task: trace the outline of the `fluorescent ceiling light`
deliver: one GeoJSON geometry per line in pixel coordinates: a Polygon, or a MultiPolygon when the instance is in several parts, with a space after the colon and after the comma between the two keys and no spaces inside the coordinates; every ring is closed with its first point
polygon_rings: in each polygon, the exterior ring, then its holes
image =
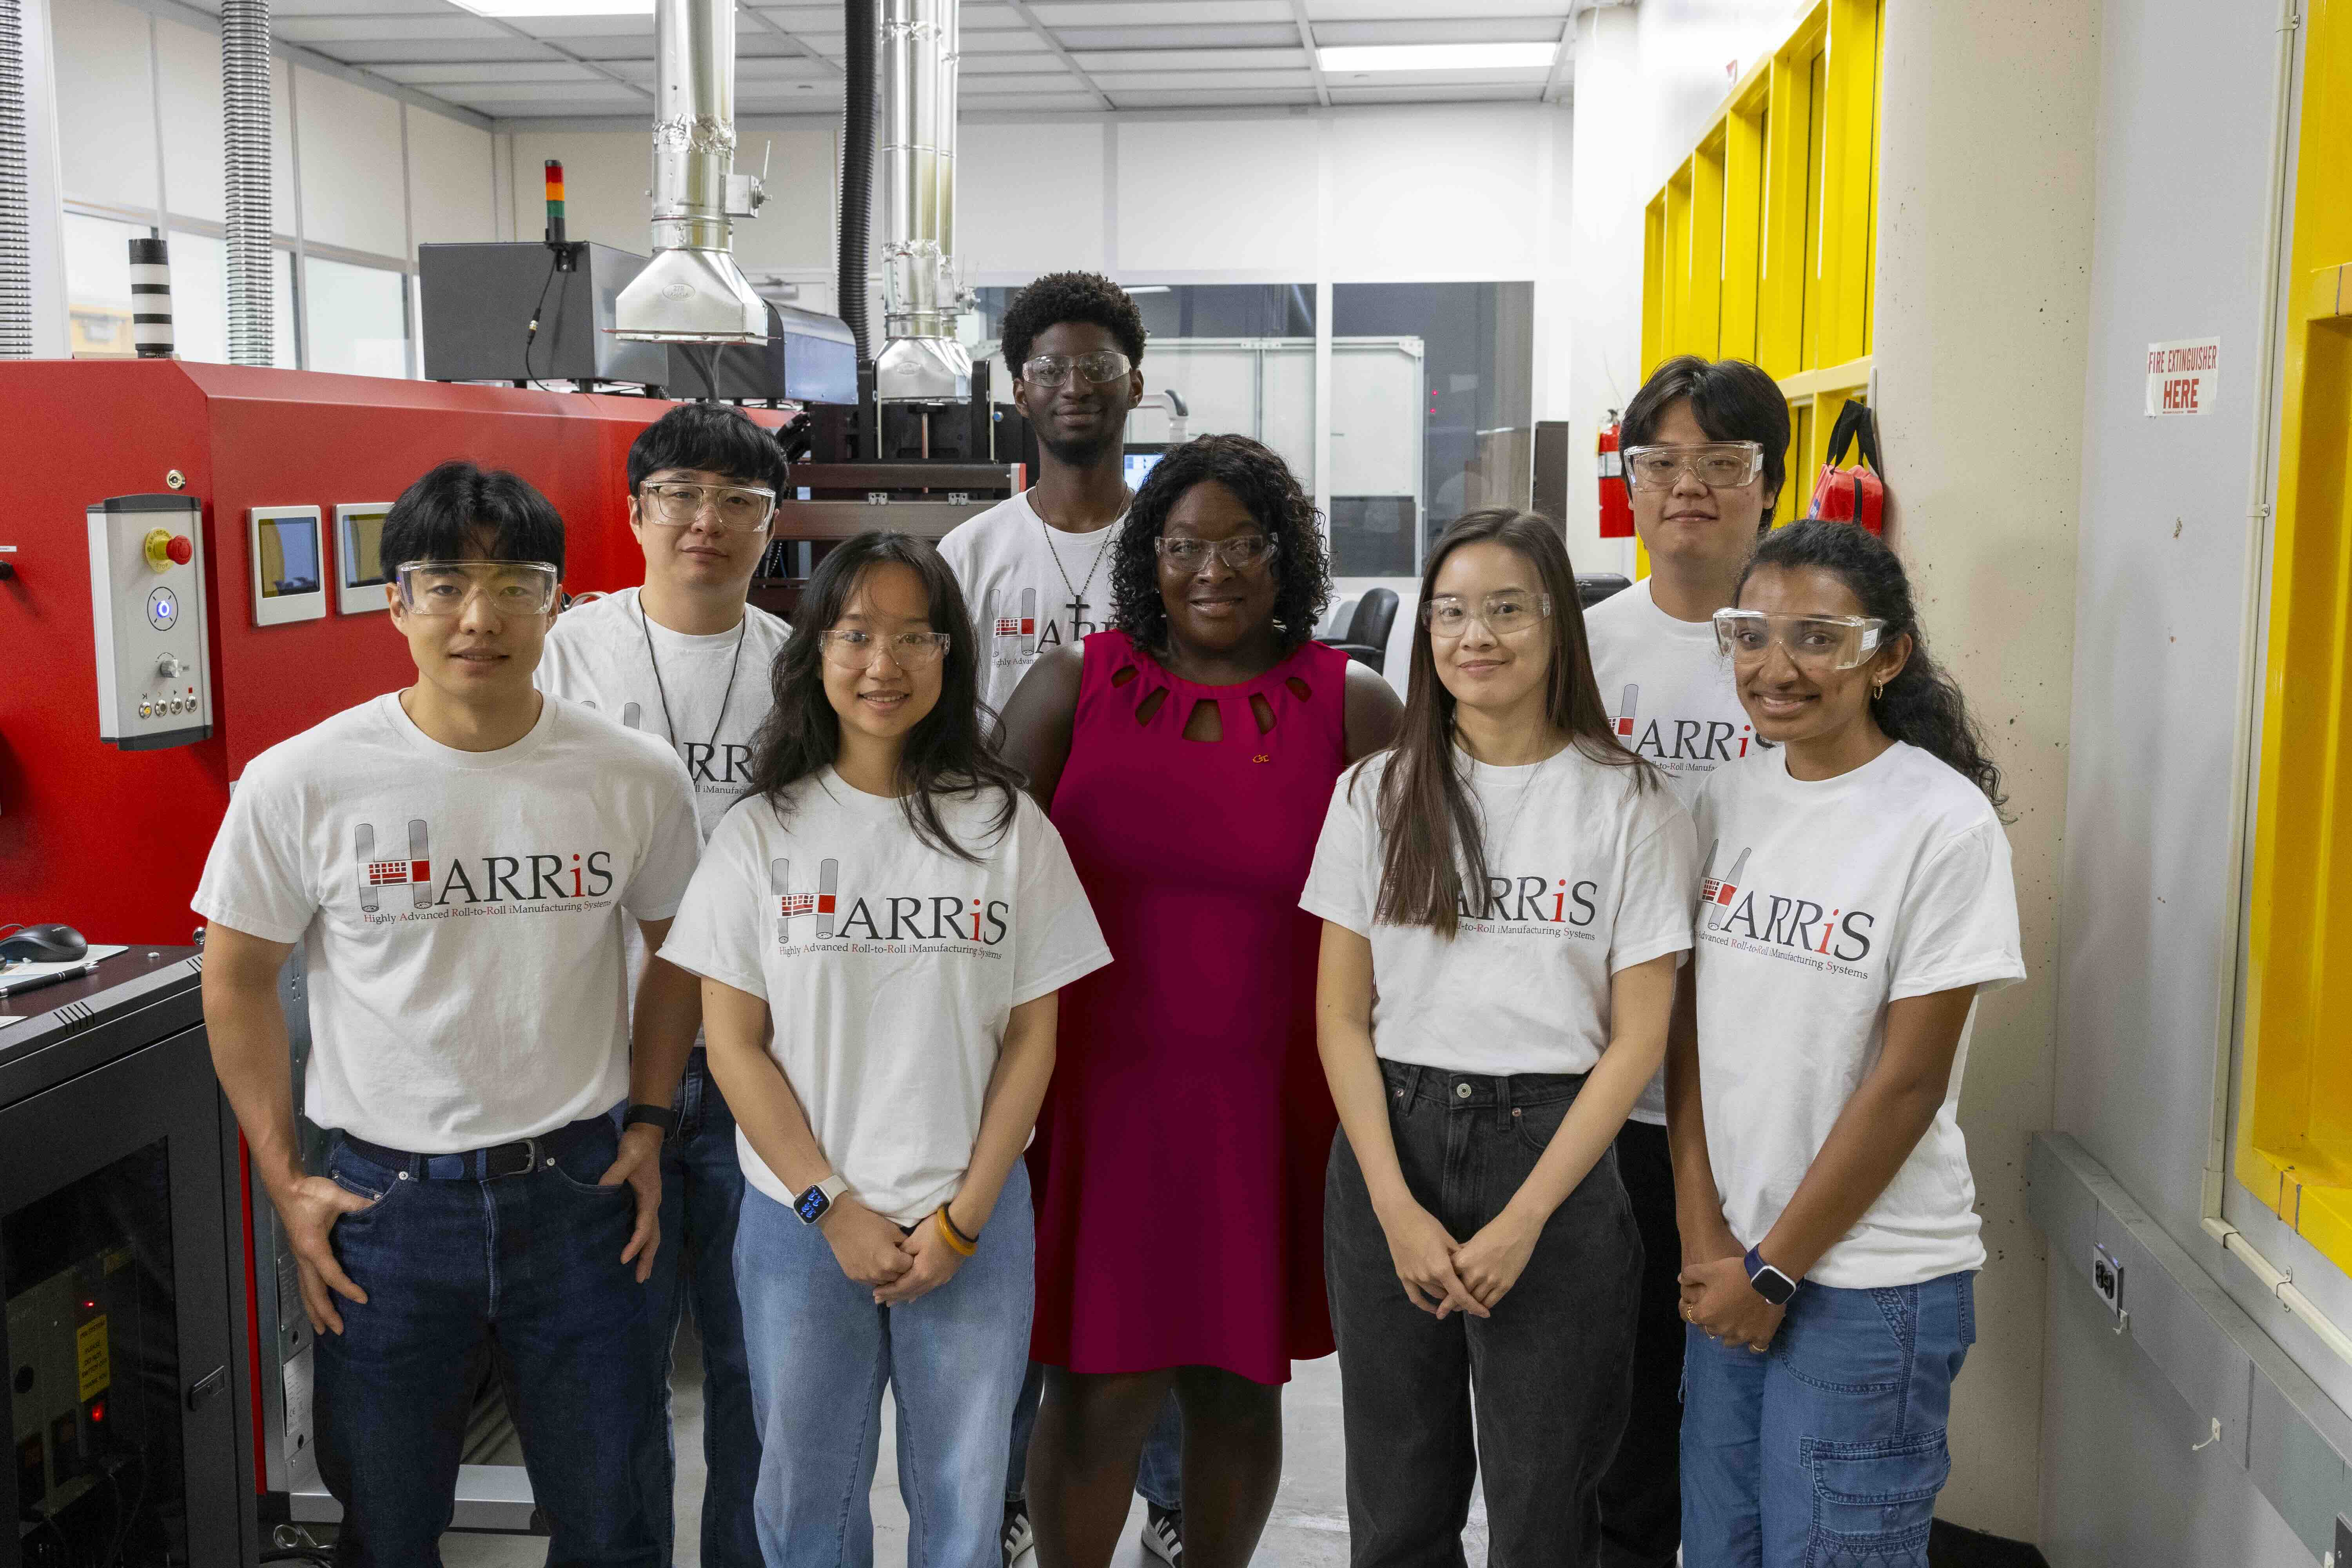
{"type": "Polygon", "coordinates": [[[656,0],[453,0],[459,7],[482,16],[496,18],[635,16],[652,16],[656,0]]]}
{"type": "Polygon", "coordinates": [[[1552,63],[1559,46],[1543,42],[1502,42],[1489,43],[1321,46],[1318,52],[1322,70],[1339,74],[1397,71],[1431,71],[1505,68],[1548,68],[1552,63]]]}

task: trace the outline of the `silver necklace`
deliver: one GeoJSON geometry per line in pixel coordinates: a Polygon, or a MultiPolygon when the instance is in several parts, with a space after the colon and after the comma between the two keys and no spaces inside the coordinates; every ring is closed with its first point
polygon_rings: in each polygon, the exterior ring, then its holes
{"type": "MultiPolygon", "coordinates": [[[[723,693],[721,706],[706,748],[706,761],[716,756],[716,747],[740,668],[740,658],[749,620],[748,606],[739,626],[739,633],[730,660],[730,679],[723,693]]],[[[677,744],[677,738],[647,620],[640,600],[636,605],[641,631],[656,680],[668,739],[674,749],[677,744]]]]}
{"type": "MultiPolygon", "coordinates": [[[[1078,607],[1085,603],[1085,596],[1108,552],[1111,541],[1107,540],[1097,547],[1097,556],[1082,588],[1073,585],[1052,537],[1055,531],[1039,511],[1039,519],[1051,556],[1064,582],[1076,615],[1078,607]]],[[[1118,515],[1123,517],[1131,505],[1133,495],[1131,489],[1123,489],[1122,501],[1118,515]]],[[[1118,525],[1116,518],[1100,531],[1108,532],[1118,525]]],[[[1076,636],[1077,630],[1074,621],[1073,635],[1076,636]]]]}

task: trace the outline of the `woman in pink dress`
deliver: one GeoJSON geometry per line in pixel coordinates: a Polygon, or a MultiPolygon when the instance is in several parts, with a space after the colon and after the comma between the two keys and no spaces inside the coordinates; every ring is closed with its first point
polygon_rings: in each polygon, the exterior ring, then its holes
{"type": "Polygon", "coordinates": [[[1037,1201],[1037,1300],[1032,1354],[1050,1371],[1029,1459],[1030,1507],[1042,1568],[1105,1568],[1126,1519],[1141,1446],[1172,1390],[1183,1411],[1183,1559],[1189,1568],[1237,1568],[1251,1557],[1281,1475],[1280,1393],[1292,1363],[1333,1350],[1321,1265],[1323,1172],[1337,1123],[1317,1054],[1314,1016],[1318,923],[1297,908],[1333,784],[1344,765],[1389,743],[1402,707],[1382,679],[1310,638],[1328,598],[1328,565],[1310,501],[1277,455],[1247,437],[1214,435],[1167,454],[1142,486],[1114,549],[1112,628],[1040,659],[1006,706],[1007,748],[1065,838],[1115,959],[1113,964],[1063,992],[1057,1071],[1030,1156],[1037,1201]]]}

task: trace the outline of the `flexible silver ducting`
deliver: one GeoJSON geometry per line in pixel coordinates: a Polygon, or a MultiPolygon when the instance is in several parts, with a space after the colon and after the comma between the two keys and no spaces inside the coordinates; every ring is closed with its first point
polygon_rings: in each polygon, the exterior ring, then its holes
{"type": "Polygon", "coordinates": [[[222,0],[220,13],[226,214],[228,343],[231,361],[236,364],[266,366],[275,363],[272,155],[273,110],[268,0],[222,0]]]}
{"type": "Polygon", "coordinates": [[[886,344],[877,360],[876,390],[881,401],[945,402],[970,396],[971,360],[954,334],[960,303],[953,253],[959,21],[957,0],[883,0],[881,38],[883,142],[881,149],[886,344]]]}
{"type": "Polygon", "coordinates": [[[21,0],[0,0],[0,358],[30,358],[33,352],[30,226],[30,172],[26,111],[26,54],[21,0]]]}

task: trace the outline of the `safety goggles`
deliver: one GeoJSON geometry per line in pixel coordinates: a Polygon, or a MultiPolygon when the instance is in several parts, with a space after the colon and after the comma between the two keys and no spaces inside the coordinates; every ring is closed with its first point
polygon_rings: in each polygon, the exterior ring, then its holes
{"type": "Polygon", "coordinates": [[[1455,595],[1439,595],[1424,602],[1420,608],[1421,618],[1435,638],[1451,641],[1462,637],[1475,619],[1497,638],[1508,637],[1539,625],[1552,614],[1554,601],[1549,594],[1498,593],[1486,595],[1475,608],[1466,601],[1455,595]]]}
{"type": "Polygon", "coordinates": [[[1839,671],[1857,668],[1877,651],[1886,625],[1881,618],[1770,614],[1756,610],[1727,608],[1715,611],[1713,621],[1719,652],[1738,667],[1751,668],[1762,661],[1776,644],[1800,669],[1814,672],[1839,671]]]}
{"type": "Polygon", "coordinates": [[[833,629],[818,633],[819,647],[826,662],[841,669],[864,669],[870,667],[874,652],[879,647],[901,669],[910,670],[930,667],[941,660],[953,640],[950,634],[929,631],[908,631],[886,636],[859,629],[833,629]]]}
{"type": "Polygon", "coordinates": [[[708,514],[713,530],[721,533],[756,531],[765,527],[776,506],[776,493],[763,487],[711,485],[679,481],[666,481],[640,487],[642,520],[669,527],[688,528],[708,514]]]}
{"type": "Polygon", "coordinates": [[[1624,470],[1633,489],[1659,492],[1671,489],[1680,475],[1687,473],[1710,489],[1735,489],[1753,481],[1761,473],[1764,455],[1761,444],[1751,441],[1735,441],[1684,446],[1639,446],[1626,448],[1622,456],[1624,470]]]}
{"type": "Polygon", "coordinates": [[[1189,575],[1205,570],[1211,559],[1221,560],[1229,570],[1238,573],[1252,570],[1271,561],[1276,552],[1276,542],[1267,535],[1252,533],[1214,542],[1188,537],[1160,537],[1156,543],[1160,562],[1189,575]]]}
{"type": "Polygon", "coordinates": [[[401,603],[408,614],[424,616],[452,616],[461,612],[476,594],[483,595],[490,607],[499,615],[543,615],[554,608],[560,586],[560,569],[552,563],[540,562],[469,560],[462,561],[415,561],[399,564],[394,573],[401,603]]]}
{"type": "Polygon", "coordinates": [[[1087,382],[1098,384],[1114,382],[1129,374],[1132,362],[1117,351],[1103,351],[1081,356],[1041,355],[1027,360],[1020,369],[1021,379],[1039,387],[1056,387],[1066,383],[1074,368],[1087,382]]]}

